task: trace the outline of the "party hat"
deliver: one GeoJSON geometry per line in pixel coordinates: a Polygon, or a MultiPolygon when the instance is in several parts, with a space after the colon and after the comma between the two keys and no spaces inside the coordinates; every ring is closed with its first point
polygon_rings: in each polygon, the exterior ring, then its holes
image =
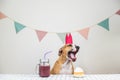
{"type": "Polygon", "coordinates": [[[72,37],[71,33],[67,33],[66,36],[65,40],[65,44],[73,44],[72,37]]]}

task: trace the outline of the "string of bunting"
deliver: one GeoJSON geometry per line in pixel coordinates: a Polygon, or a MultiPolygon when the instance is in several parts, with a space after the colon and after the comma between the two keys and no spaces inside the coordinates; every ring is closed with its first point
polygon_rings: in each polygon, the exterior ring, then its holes
{"type": "MultiPolygon", "coordinates": [[[[9,19],[13,21],[14,21],[14,25],[16,33],[17,34],[22,30],[28,26],[26,26],[20,23],[15,21],[16,20],[12,20],[12,19],[1,12],[0,13],[0,19],[8,18],[9,19]]],[[[101,27],[107,30],[107,31],[111,30],[109,28],[109,18],[111,18],[113,15],[118,14],[116,15],[120,15],[120,8],[119,10],[115,12],[115,14],[114,14],[109,17],[104,20],[103,20],[100,22],[94,25],[99,25],[101,27]]],[[[89,27],[79,30],[78,30],[74,32],[79,32],[79,34],[80,34],[87,40],[88,39],[88,35],[91,27],[94,27],[92,26],[90,27],[89,27]]],[[[34,29],[34,30],[36,33],[39,40],[40,41],[44,38],[47,33],[49,33],[49,32],[37,30],[34,29]]],[[[63,33],[57,33],[56,31],[56,33],[58,36],[62,41],[63,43],[65,38],[66,33],[65,32],[63,33]]]]}

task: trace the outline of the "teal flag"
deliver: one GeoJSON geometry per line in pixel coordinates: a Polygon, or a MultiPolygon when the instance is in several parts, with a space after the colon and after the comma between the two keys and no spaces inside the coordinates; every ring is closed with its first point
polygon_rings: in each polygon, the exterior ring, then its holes
{"type": "Polygon", "coordinates": [[[57,33],[57,34],[64,44],[65,40],[65,37],[66,33],[57,33]]]}
{"type": "Polygon", "coordinates": [[[103,21],[97,24],[100,26],[108,30],[109,32],[109,18],[108,18],[103,21]]]}
{"type": "Polygon", "coordinates": [[[20,31],[24,28],[25,28],[25,26],[17,22],[14,22],[16,33],[18,33],[20,31]]]}

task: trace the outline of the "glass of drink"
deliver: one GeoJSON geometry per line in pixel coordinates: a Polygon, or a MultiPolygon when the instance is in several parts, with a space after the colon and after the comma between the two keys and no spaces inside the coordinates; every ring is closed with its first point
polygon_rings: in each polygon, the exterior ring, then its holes
{"type": "Polygon", "coordinates": [[[50,75],[50,68],[49,59],[40,59],[39,70],[39,76],[42,77],[49,77],[50,75]]]}

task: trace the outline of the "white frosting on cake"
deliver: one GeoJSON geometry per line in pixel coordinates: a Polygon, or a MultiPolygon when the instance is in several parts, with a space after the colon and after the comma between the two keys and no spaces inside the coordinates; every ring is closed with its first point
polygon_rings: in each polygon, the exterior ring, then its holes
{"type": "Polygon", "coordinates": [[[78,67],[75,67],[77,68],[73,71],[76,72],[84,72],[82,68],[78,67]]]}

